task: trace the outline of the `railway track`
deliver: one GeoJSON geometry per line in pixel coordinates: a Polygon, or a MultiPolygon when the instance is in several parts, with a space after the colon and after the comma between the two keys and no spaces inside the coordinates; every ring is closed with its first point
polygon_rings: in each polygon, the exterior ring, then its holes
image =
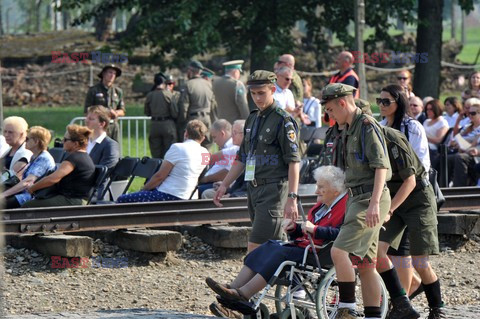
{"type": "MultiPolygon", "coordinates": [[[[219,208],[214,205],[211,200],[201,200],[175,201],[155,203],[140,203],[105,205],[77,206],[5,210],[2,219],[3,232],[7,234],[24,234],[60,232],[69,232],[95,230],[118,229],[136,227],[153,227],[187,225],[215,224],[220,223],[249,222],[249,218],[246,198],[229,198],[222,201],[224,206],[219,208]]],[[[442,207],[442,211],[480,210],[480,189],[475,187],[467,187],[463,188],[450,188],[442,189],[447,202],[442,207]]],[[[315,205],[316,195],[301,196],[303,207],[306,211],[315,205]]]]}

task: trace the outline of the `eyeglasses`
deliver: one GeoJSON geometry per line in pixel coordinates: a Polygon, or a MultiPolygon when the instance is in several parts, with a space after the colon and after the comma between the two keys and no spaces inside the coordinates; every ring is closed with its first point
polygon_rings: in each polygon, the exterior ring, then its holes
{"type": "Polygon", "coordinates": [[[468,114],[471,116],[476,116],[477,114],[477,112],[469,112],[468,114]]]}
{"type": "Polygon", "coordinates": [[[433,109],[431,108],[427,108],[424,110],[429,111],[433,111],[433,109]]]}
{"type": "Polygon", "coordinates": [[[292,78],[289,78],[285,77],[285,80],[289,82],[292,81],[292,78]]]}
{"type": "Polygon", "coordinates": [[[409,78],[407,77],[397,77],[398,80],[406,80],[409,78]]]}
{"type": "Polygon", "coordinates": [[[418,107],[420,105],[416,104],[410,104],[410,106],[418,107]]]}
{"type": "Polygon", "coordinates": [[[280,64],[288,64],[284,61],[278,60],[277,63],[280,64]]]}
{"type": "Polygon", "coordinates": [[[76,141],[70,138],[65,138],[64,136],[63,141],[63,142],[70,141],[74,142],[72,141],[76,141]]]}
{"type": "Polygon", "coordinates": [[[383,104],[382,105],[387,107],[390,106],[391,103],[395,103],[396,102],[395,100],[391,100],[387,98],[383,99],[381,98],[376,98],[376,101],[377,105],[383,104]]]}

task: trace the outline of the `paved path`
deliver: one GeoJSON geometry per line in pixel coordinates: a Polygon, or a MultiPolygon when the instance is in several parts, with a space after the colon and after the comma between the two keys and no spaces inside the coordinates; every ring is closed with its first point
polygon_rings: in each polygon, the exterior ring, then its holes
{"type": "MultiPolygon", "coordinates": [[[[117,319],[134,319],[138,318],[143,319],[199,319],[216,318],[211,316],[188,314],[163,310],[131,309],[123,309],[121,310],[114,310],[90,312],[86,313],[72,312],[67,312],[55,314],[49,313],[40,314],[20,315],[7,316],[6,319],[40,319],[44,318],[53,319],[59,319],[71,318],[73,319],[82,318],[117,319]]],[[[447,319],[480,319],[480,306],[456,306],[447,308],[447,319]]],[[[429,313],[422,313],[422,318],[426,318],[429,313]]]]}

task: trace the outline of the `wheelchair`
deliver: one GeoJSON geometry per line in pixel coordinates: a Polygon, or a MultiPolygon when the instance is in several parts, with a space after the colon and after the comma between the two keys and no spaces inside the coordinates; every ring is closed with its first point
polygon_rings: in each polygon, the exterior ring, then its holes
{"type": "MultiPolygon", "coordinates": [[[[309,251],[310,246],[306,246],[302,262],[284,261],[277,269],[275,273],[264,289],[251,298],[249,302],[233,305],[217,296],[218,301],[229,308],[239,311],[244,315],[244,319],[269,319],[271,314],[265,303],[268,299],[274,302],[276,316],[271,317],[282,319],[331,319],[336,317],[339,301],[339,293],[335,270],[330,255],[330,249],[333,242],[320,246],[316,246],[321,266],[316,266],[316,261],[313,254],[309,251]],[[295,298],[294,293],[303,289],[305,293],[305,298],[295,298]]],[[[381,303],[382,319],[386,317],[388,309],[388,296],[386,288],[383,282],[379,276],[381,284],[381,303]]],[[[357,309],[363,309],[360,286],[356,285],[357,309]]],[[[357,269],[357,282],[359,282],[357,269]]]]}

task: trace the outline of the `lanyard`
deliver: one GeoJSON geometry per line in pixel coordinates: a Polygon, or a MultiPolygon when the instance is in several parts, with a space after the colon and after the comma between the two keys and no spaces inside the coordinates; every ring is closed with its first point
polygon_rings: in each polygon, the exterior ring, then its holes
{"type": "Polygon", "coordinates": [[[249,155],[251,155],[255,153],[256,148],[258,140],[257,136],[260,130],[260,126],[262,121],[263,116],[257,115],[253,126],[252,131],[250,138],[250,146],[249,155]]]}

